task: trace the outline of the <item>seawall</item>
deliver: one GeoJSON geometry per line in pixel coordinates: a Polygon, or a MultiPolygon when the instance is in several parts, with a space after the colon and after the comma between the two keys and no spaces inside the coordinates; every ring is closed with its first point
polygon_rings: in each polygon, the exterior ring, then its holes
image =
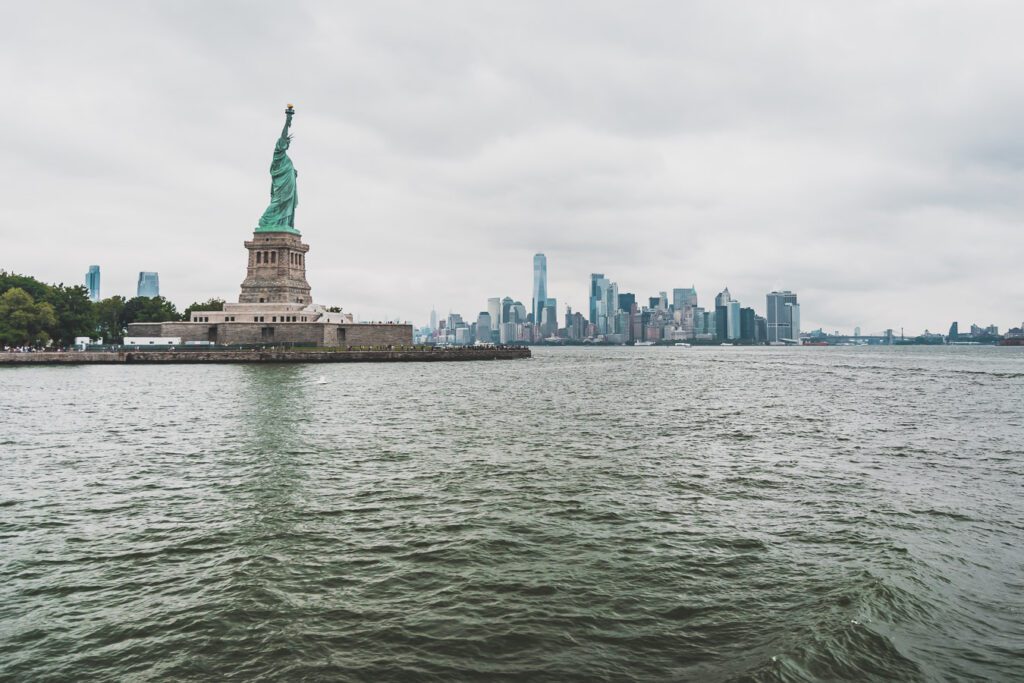
{"type": "Polygon", "coordinates": [[[465,348],[455,349],[344,351],[322,350],[265,350],[143,351],[108,351],[13,353],[0,353],[0,366],[39,365],[119,364],[198,364],[221,363],[327,363],[350,362],[435,362],[458,361],[509,360],[531,358],[530,350],[524,347],[503,348],[465,348]]]}

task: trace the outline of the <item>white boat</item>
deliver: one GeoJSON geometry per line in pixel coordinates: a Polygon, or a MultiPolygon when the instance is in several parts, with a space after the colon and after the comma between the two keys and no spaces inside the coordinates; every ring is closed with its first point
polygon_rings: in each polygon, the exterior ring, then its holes
{"type": "Polygon", "coordinates": [[[314,383],[320,385],[324,385],[328,383],[328,382],[324,376],[320,376],[316,382],[314,383]]]}
{"type": "Polygon", "coordinates": [[[652,341],[638,341],[633,345],[638,346],[652,346],[656,343],[652,341]]]}
{"type": "Polygon", "coordinates": [[[730,347],[734,346],[734,344],[726,342],[722,343],[721,342],[720,346],[725,346],[730,347]]]}
{"type": "Polygon", "coordinates": [[[688,343],[682,342],[680,343],[676,343],[674,346],[685,348],[690,348],[692,344],[688,343]]]}

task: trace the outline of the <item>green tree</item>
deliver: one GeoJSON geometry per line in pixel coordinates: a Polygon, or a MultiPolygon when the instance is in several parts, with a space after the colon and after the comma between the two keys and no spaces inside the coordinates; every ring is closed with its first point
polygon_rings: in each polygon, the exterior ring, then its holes
{"type": "Polygon", "coordinates": [[[0,295],[11,289],[16,287],[27,293],[32,297],[34,301],[42,301],[46,300],[52,287],[29,276],[20,275],[0,270],[0,295]]]}
{"type": "Polygon", "coordinates": [[[97,322],[97,335],[107,343],[120,343],[124,335],[125,321],[124,314],[126,303],[124,297],[115,295],[93,304],[97,322]]]}
{"type": "Polygon", "coordinates": [[[0,346],[19,346],[28,345],[43,346],[49,342],[50,337],[46,330],[57,325],[57,318],[52,305],[46,302],[36,302],[28,292],[18,287],[13,287],[6,290],[0,297],[0,346]]]}
{"type": "Polygon", "coordinates": [[[222,311],[225,303],[224,299],[216,298],[212,298],[204,302],[195,302],[186,308],[181,315],[182,320],[189,320],[190,316],[193,311],[222,311]]]}
{"type": "Polygon", "coordinates": [[[135,297],[127,301],[124,306],[123,319],[125,325],[135,322],[154,322],[177,321],[181,318],[174,304],[163,297],[135,297]]]}
{"type": "Polygon", "coordinates": [[[71,346],[74,342],[74,338],[80,336],[94,337],[96,333],[96,315],[93,304],[88,297],[88,289],[83,286],[75,286],[67,287],[62,284],[50,288],[45,300],[53,306],[56,314],[56,323],[53,328],[48,331],[59,346],[71,346]]]}

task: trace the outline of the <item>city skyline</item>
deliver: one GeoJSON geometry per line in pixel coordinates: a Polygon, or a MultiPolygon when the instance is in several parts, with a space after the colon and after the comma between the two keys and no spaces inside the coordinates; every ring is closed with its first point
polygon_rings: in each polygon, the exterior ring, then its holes
{"type": "Polygon", "coordinates": [[[708,294],[727,286],[740,301],[758,301],[765,291],[791,289],[815,305],[802,313],[804,329],[945,329],[952,320],[1019,325],[1024,282],[1019,276],[1024,201],[1019,190],[1022,59],[1013,28],[1024,10],[1010,4],[991,12],[966,3],[935,8],[792,5],[807,22],[786,22],[765,7],[654,4],[651,12],[624,13],[611,5],[472,7],[440,4],[395,15],[384,8],[306,4],[283,16],[266,5],[250,8],[246,31],[232,31],[237,14],[211,10],[200,25],[184,7],[66,4],[60,12],[29,4],[11,8],[10,26],[45,26],[49,40],[14,30],[0,46],[19,105],[0,111],[0,135],[11,162],[5,188],[25,200],[0,207],[5,269],[55,282],[80,283],[84,265],[101,264],[104,294],[131,294],[139,264],[161,273],[161,293],[182,306],[235,290],[239,283],[223,262],[238,249],[238,235],[256,226],[267,191],[261,142],[284,102],[294,101],[305,117],[294,161],[304,184],[298,220],[316,255],[307,266],[318,299],[364,318],[422,320],[431,305],[475,315],[494,292],[510,292],[529,306],[529,258],[538,251],[548,255],[547,294],[576,311],[587,311],[589,273],[601,272],[639,296],[691,285],[708,294]],[[286,36],[295,48],[282,55],[264,49],[286,36]]]}
{"type": "MultiPolygon", "coordinates": [[[[558,309],[556,297],[545,297],[549,311],[554,311],[554,322],[543,319],[549,326],[545,331],[553,336],[566,314],[583,312],[585,320],[593,322],[600,305],[595,306],[596,299],[619,300],[625,295],[639,302],[650,299],[650,308],[656,308],[655,297],[645,297],[634,292],[619,294],[618,282],[612,282],[601,273],[591,273],[588,306],[581,309],[566,303],[558,309]],[[596,298],[596,287],[608,287],[602,296],[596,298]]],[[[773,290],[764,294],[766,298],[763,318],[766,323],[766,341],[771,342],[796,338],[792,333],[794,320],[798,330],[807,333],[810,328],[802,327],[801,310],[794,293],[788,290],[773,290]]],[[[469,314],[471,319],[465,322],[476,322],[472,317],[485,314],[490,325],[504,316],[503,310],[514,303],[522,307],[521,319],[535,319],[534,308],[539,292],[547,293],[547,259],[544,253],[536,253],[533,257],[533,288],[528,307],[515,297],[488,297],[484,308],[477,314],[469,314]]],[[[712,311],[725,313],[716,324],[715,332],[727,340],[740,338],[741,314],[742,309],[727,287],[715,295],[712,311]]],[[[658,291],[663,305],[679,310],[682,304],[684,318],[678,322],[687,330],[701,330],[700,322],[686,318],[696,307],[698,287],[692,286],[658,291]]],[[[403,319],[393,316],[378,319],[409,322],[416,326],[438,330],[438,320],[455,316],[460,319],[465,314],[450,307],[443,313],[433,303],[425,319],[414,317],[403,319]]],[[[160,296],[159,273],[139,271],[135,296],[160,296]]],[[[910,336],[934,334],[943,328],[939,325],[907,331],[898,325],[862,333],[871,336],[885,335],[891,332],[902,337],[906,331],[910,336]]],[[[90,265],[83,284],[89,291],[90,300],[98,301],[100,266],[90,265]]],[[[861,337],[862,325],[855,325],[848,329],[830,328],[820,325],[816,329],[827,334],[846,334],[861,337]]],[[[1017,324],[984,323],[980,326],[972,321],[970,328],[1011,329],[1017,324]]],[[[130,294],[115,292],[107,295],[131,298],[130,294]]],[[[951,324],[955,326],[958,321],[954,319],[951,324]]]]}

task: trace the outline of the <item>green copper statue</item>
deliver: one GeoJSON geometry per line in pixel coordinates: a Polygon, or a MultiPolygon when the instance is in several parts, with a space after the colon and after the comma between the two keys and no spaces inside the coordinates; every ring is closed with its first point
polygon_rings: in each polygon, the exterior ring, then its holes
{"type": "Polygon", "coordinates": [[[276,144],[270,169],[272,180],[270,204],[261,217],[256,232],[285,232],[298,233],[294,226],[294,216],[297,203],[297,173],[287,153],[291,139],[289,131],[294,111],[293,105],[289,104],[286,110],[286,121],[280,137],[276,144]]]}

